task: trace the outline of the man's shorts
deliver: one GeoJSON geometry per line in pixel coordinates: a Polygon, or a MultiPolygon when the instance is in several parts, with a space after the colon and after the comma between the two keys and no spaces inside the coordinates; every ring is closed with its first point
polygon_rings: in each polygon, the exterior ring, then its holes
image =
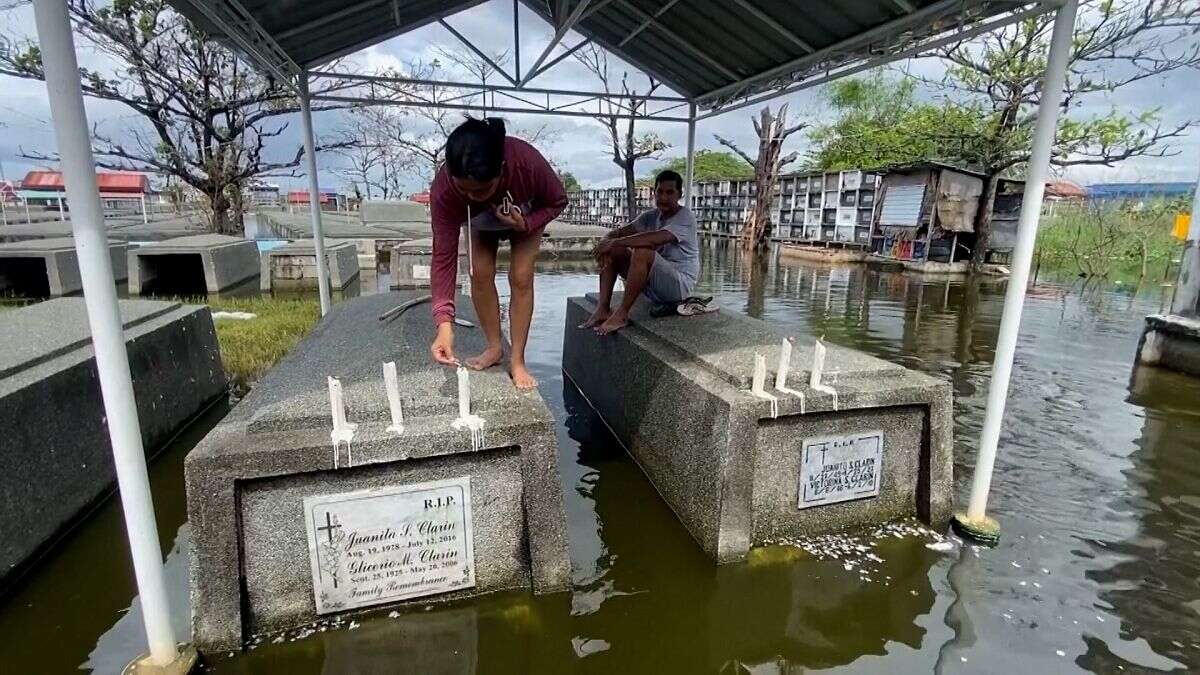
{"type": "Polygon", "coordinates": [[[656,252],[647,283],[642,293],[653,303],[660,304],[679,303],[690,295],[694,287],[694,282],[679,273],[672,263],[656,252]]]}

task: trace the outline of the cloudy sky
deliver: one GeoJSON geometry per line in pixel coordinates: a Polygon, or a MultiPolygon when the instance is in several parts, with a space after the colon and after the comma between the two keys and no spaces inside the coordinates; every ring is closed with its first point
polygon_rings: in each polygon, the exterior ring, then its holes
{"type": "MultiPolygon", "coordinates": [[[[6,178],[19,178],[39,164],[20,157],[21,149],[51,154],[55,145],[43,83],[0,76],[0,165],[6,178]]],[[[510,115],[510,122],[525,129],[548,123],[557,133],[556,141],[543,149],[559,166],[574,173],[587,186],[619,185],[621,174],[605,153],[605,140],[597,123],[586,118],[510,115]]],[[[1188,71],[1132,86],[1091,102],[1091,109],[1102,114],[1114,106],[1131,112],[1160,107],[1164,124],[1200,116],[1200,72],[1188,71]]],[[[1177,155],[1169,158],[1141,158],[1125,162],[1116,168],[1082,167],[1067,170],[1067,177],[1085,184],[1114,181],[1194,181],[1200,168],[1200,130],[1171,144],[1177,155]]],[[[436,24],[375,46],[355,56],[352,65],[365,71],[436,57],[436,45],[462,50],[452,35],[436,24]]],[[[497,51],[511,48],[511,2],[495,0],[450,18],[451,24],[478,44],[497,51]]],[[[750,118],[755,109],[749,108],[700,122],[697,133],[697,148],[720,148],[713,135],[722,134],[750,151],[755,143],[750,118]]],[[[88,100],[89,120],[115,137],[141,123],[138,116],[117,103],[88,100]]],[[[523,64],[527,67],[551,38],[551,27],[522,6],[521,27],[523,64]]],[[[534,86],[578,89],[595,80],[575,59],[567,59],[535,81],[534,86]]],[[[0,33],[12,39],[32,38],[32,10],[25,5],[0,14],[0,33]]],[[[672,146],[663,156],[683,155],[686,147],[686,125],[648,122],[643,128],[657,132],[672,146]]],[[[809,90],[785,98],[793,110],[816,122],[823,119],[820,90],[809,90]]],[[[346,180],[333,171],[344,161],[332,154],[319,157],[321,185],[343,187],[346,180]]],[[[290,156],[300,144],[298,118],[271,147],[276,157],[290,156]]],[[[936,77],[942,68],[938,62],[928,59],[894,64],[892,68],[936,77]]],[[[342,112],[326,112],[316,115],[317,134],[337,130],[342,112]]],[[[81,66],[103,66],[102,56],[81,49],[81,66]]],[[[274,179],[285,187],[304,187],[303,178],[274,179]]],[[[805,151],[806,139],[797,133],[790,149],[805,151]]],[[[638,174],[648,173],[657,163],[648,161],[638,174]]],[[[580,37],[572,33],[563,43],[574,44],[580,37]]],[[[411,190],[421,189],[419,179],[409,181],[411,190]]],[[[616,69],[628,68],[614,60],[616,69]]]]}

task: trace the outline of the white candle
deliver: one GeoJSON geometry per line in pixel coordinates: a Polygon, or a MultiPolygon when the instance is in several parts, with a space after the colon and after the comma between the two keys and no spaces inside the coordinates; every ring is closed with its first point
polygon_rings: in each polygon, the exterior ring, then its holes
{"type": "Polygon", "coordinates": [[[764,389],[766,374],[766,366],[765,357],[759,354],[755,354],[755,364],[752,383],[752,393],[759,394],[765,393],[764,389]]]}
{"type": "Polygon", "coordinates": [[[404,429],[402,406],[398,386],[398,379],[395,362],[386,362],[383,366],[385,385],[392,421],[391,429],[402,434],[404,429]]]}
{"type": "Polygon", "coordinates": [[[775,383],[776,390],[785,390],[790,364],[792,348],[792,342],[785,337],[782,341],[775,383]]]}
{"type": "Polygon", "coordinates": [[[470,394],[469,373],[466,368],[460,366],[457,371],[458,382],[459,414],[460,419],[467,419],[470,415],[470,394]]]}
{"type": "Polygon", "coordinates": [[[826,349],[821,340],[817,340],[815,344],[813,361],[810,379],[810,386],[814,388],[820,387],[822,378],[824,364],[826,353],[826,349]]]}

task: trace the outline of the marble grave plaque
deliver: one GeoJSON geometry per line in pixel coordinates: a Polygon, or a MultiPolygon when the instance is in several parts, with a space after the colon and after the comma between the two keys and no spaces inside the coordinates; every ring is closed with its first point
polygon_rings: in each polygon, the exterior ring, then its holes
{"type": "Polygon", "coordinates": [[[463,477],[383,489],[371,489],[305,498],[304,506],[316,610],[323,614],[469,588],[476,584],[473,558],[470,477],[463,477]]]}
{"type": "Polygon", "coordinates": [[[799,509],[858,499],[879,496],[882,470],[883,435],[881,431],[806,439],[802,447],[798,505],[799,509]]]}

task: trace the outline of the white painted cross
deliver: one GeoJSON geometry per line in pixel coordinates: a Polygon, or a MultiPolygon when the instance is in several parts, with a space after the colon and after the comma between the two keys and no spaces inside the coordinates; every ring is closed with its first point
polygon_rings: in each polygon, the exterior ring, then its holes
{"type": "Polygon", "coordinates": [[[755,396],[770,401],[772,419],[777,418],[778,414],[778,398],[765,391],[766,371],[766,364],[765,357],[760,354],[756,354],[754,371],[752,381],[751,393],[755,396]]]}
{"type": "Polygon", "coordinates": [[[775,389],[782,393],[797,396],[800,400],[801,409],[800,414],[805,414],[805,398],[802,392],[787,387],[787,379],[789,374],[792,349],[793,345],[791,340],[785,337],[781,343],[780,356],[776,372],[775,389]]]}
{"type": "Polygon", "coordinates": [[[815,390],[832,395],[833,399],[833,410],[837,412],[838,406],[838,395],[836,390],[831,386],[822,383],[825,359],[827,350],[822,341],[818,339],[815,344],[814,351],[814,357],[810,377],[810,387],[815,390]]]}

